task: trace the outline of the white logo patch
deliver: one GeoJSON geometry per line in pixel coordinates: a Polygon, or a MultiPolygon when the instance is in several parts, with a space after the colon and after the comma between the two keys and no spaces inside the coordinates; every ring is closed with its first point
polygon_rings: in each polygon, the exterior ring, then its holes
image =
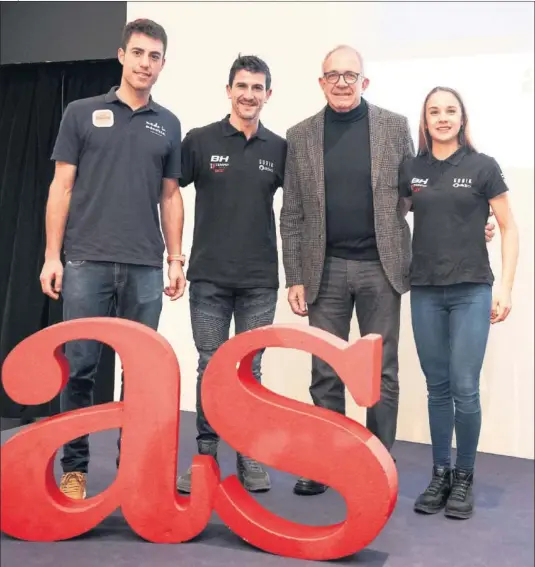
{"type": "Polygon", "coordinates": [[[453,187],[456,188],[460,187],[467,188],[471,188],[472,186],[472,179],[468,178],[454,178],[453,181],[453,187]]]}
{"type": "Polygon", "coordinates": [[[229,167],[230,163],[229,160],[229,156],[212,155],[210,159],[210,170],[216,173],[220,173],[225,171],[229,167]]]}
{"type": "Polygon", "coordinates": [[[422,189],[426,188],[428,183],[428,178],[424,179],[413,177],[410,184],[411,186],[411,190],[415,193],[419,192],[422,189]]]}
{"type": "Polygon", "coordinates": [[[164,127],[160,125],[156,122],[151,122],[147,120],[146,123],[146,128],[151,132],[159,136],[164,137],[166,136],[166,131],[164,127]]]}
{"type": "Polygon", "coordinates": [[[266,160],[260,159],[259,160],[259,170],[262,171],[267,171],[273,173],[274,169],[274,163],[266,160]]]}
{"type": "Polygon", "coordinates": [[[105,109],[103,110],[95,110],[92,115],[92,122],[95,127],[112,127],[114,124],[114,115],[111,109],[105,109]]]}

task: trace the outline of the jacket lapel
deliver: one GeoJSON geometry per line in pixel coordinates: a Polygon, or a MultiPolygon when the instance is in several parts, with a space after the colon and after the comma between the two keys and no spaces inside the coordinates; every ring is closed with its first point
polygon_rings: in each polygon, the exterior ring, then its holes
{"type": "Polygon", "coordinates": [[[320,206],[320,210],[322,217],[324,216],[325,204],[325,190],[324,167],[324,123],[325,109],[322,109],[319,113],[312,117],[309,128],[310,128],[309,134],[306,138],[308,147],[309,161],[313,168],[316,181],[316,188],[320,206]]]}
{"type": "Polygon", "coordinates": [[[369,103],[368,102],[369,125],[371,168],[372,189],[375,197],[377,189],[377,184],[379,175],[381,168],[384,149],[386,145],[386,140],[385,136],[386,130],[383,119],[381,109],[369,103]]]}

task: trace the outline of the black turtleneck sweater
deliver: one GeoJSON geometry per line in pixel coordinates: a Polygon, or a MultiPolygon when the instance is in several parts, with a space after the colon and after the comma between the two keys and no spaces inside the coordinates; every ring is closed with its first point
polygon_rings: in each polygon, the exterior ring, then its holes
{"type": "Polygon", "coordinates": [[[324,146],[325,195],[326,209],[327,255],[352,260],[375,260],[379,259],[375,236],[373,199],[371,181],[371,169],[368,108],[365,100],[361,99],[359,106],[349,112],[337,113],[328,106],[325,115],[324,146]]]}

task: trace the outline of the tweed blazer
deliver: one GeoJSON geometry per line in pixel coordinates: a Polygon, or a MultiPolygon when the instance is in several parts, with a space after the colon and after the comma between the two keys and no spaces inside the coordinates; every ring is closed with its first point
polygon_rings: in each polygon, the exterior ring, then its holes
{"type": "MultiPolygon", "coordinates": [[[[311,304],[316,300],[320,286],[325,258],[326,241],[324,157],[324,110],[287,130],[288,147],[283,192],[283,203],[280,219],[280,230],[287,287],[300,284],[305,286],[307,304],[311,304]]],[[[409,272],[411,257],[411,235],[398,194],[398,171],[403,159],[414,156],[414,147],[406,117],[368,103],[371,171],[376,239],[380,260],[385,273],[392,287],[401,294],[409,290],[409,272]]]]}

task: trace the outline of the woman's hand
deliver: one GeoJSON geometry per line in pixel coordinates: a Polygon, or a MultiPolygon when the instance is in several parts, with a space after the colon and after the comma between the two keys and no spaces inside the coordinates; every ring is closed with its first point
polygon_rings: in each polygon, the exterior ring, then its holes
{"type": "Polygon", "coordinates": [[[491,312],[491,324],[499,323],[505,320],[509,314],[511,310],[512,306],[511,301],[511,292],[506,289],[501,288],[496,292],[493,295],[492,307],[491,312]]]}

